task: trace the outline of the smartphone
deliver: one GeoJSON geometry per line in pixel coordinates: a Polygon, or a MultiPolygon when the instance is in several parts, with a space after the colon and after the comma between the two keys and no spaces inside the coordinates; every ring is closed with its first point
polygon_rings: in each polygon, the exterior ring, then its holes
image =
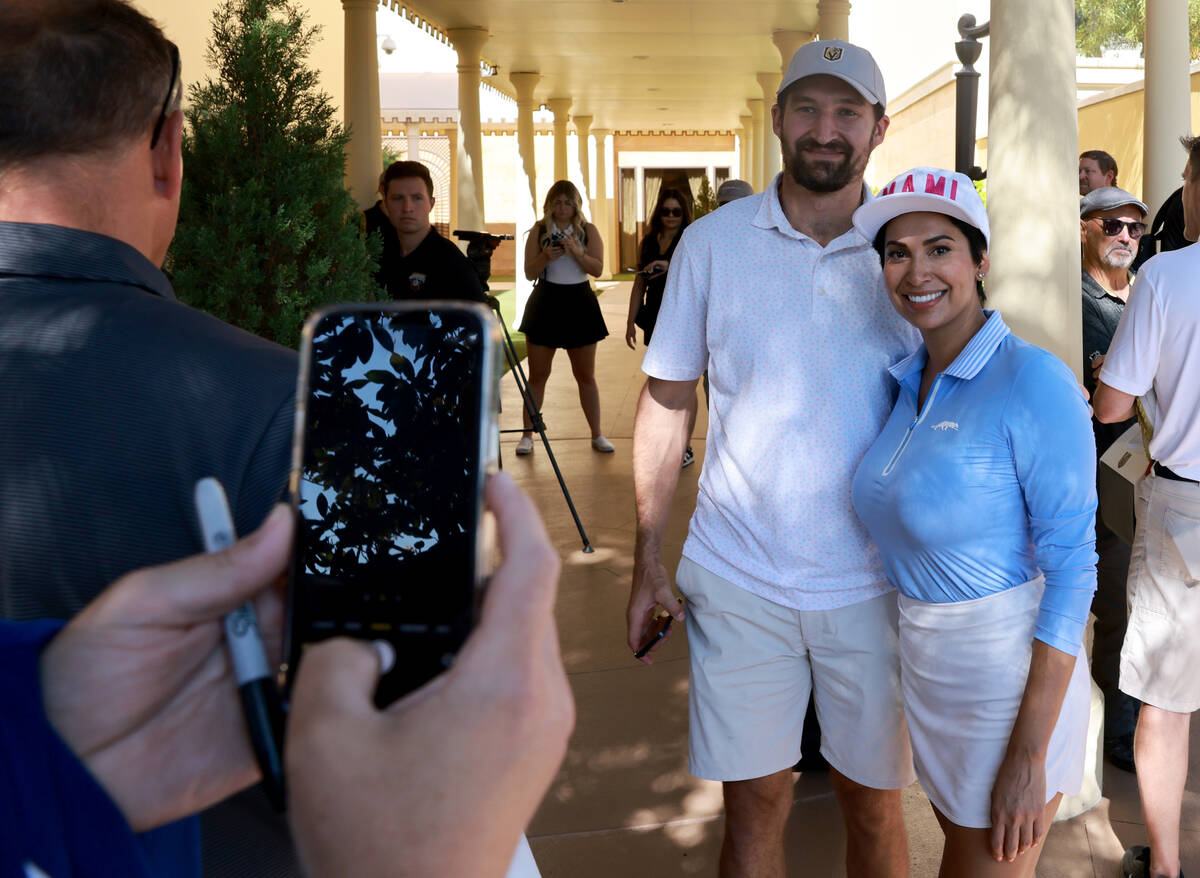
{"type": "Polygon", "coordinates": [[[483,487],[498,455],[496,388],[497,323],[484,306],[461,302],[412,301],[338,306],[314,313],[303,329],[289,495],[298,521],[290,569],[285,637],[284,689],[288,695],[306,646],[334,636],[388,640],[396,650],[395,668],[381,679],[374,701],[382,708],[449,667],[475,621],[488,554],[483,525],[483,487]]]}
{"type": "Polygon", "coordinates": [[[673,622],[673,617],[667,613],[655,618],[648,631],[645,638],[634,655],[635,659],[640,659],[647,655],[656,644],[665,637],[673,622]]]}

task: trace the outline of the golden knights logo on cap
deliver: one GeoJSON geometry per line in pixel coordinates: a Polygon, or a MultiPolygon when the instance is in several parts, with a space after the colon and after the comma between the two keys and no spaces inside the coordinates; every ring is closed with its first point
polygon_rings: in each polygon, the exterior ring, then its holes
{"type": "Polygon", "coordinates": [[[835,62],[841,59],[844,50],[840,47],[834,46],[826,46],[823,53],[825,59],[831,62],[835,62]]]}

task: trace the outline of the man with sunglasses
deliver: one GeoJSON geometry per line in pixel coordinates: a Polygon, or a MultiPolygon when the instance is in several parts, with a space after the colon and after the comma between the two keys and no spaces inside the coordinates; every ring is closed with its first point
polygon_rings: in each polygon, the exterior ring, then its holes
{"type": "MultiPolygon", "coordinates": [[[[1103,360],[1124,310],[1130,292],[1130,267],[1138,251],[1138,241],[1145,231],[1146,206],[1129,193],[1112,185],[1089,190],[1080,203],[1084,380],[1089,393],[1096,392],[1092,368],[1103,360]]],[[[1094,632],[1092,673],[1105,698],[1104,753],[1114,765],[1126,771],[1134,771],[1133,736],[1138,702],[1118,688],[1120,655],[1127,625],[1126,584],[1131,549],[1096,516],[1097,588],[1091,608],[1096,617],[1094,632]]],[[[1132,420],[1116,424],[1105,424],[1093,419],[1097,458],[1127,429],[1132,420]]]]}

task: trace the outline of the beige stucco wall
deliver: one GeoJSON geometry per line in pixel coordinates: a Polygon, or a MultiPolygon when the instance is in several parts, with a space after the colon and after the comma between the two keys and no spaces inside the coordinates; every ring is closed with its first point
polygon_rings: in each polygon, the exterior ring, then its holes
{"type": "Polygon", "coordinates": [[[1134,91],[1084,106],[1079,112],[1079,147],[1081,152],[1088,149],[1102,149],[1114,156],[1118,169],[1118,185],[1140,197],[1142,188],[1143,152],[1144,91],[1139,87],[1134,91]]]}
{"type": "Polygon", "coordinates": [[[869,185],[877,189],[903,171],[919,165],[953,168],[955,152],[954,138],[956,90],[952,75],[950,81],[931,84],[924,96],[910,102],[902,100],[895,102],[897,108],[889,110],[890,124],[883,143],[874,151],[866,176],[869,185]]]}
{"type": "MultiPolygon", "coordinates": [[[[161,26],[169,39],[176,43],[180,51],[183,81],[188,85],[206,80],[214,74],[206,62],[207,45],[212,33],[212,13],[218,4],[209,0],[133,0],[134,4],[161,26]]],[[[305,12],[307,25],[321,27],[308,60],[309,66],[318,71],[320,88],[328,94],[340,113],[344,98],[344,70],[343,53],[344,31],[341,3],[329,0],[293,0],[305,12]]]]}
{"type": "MultiPolygon", "coordinates": [[[[908,92],[897,100],[900,108],[890,112],[891,126],[883,144],[873,154],[867,175],[869,184],[877,187],[909,167],[924,164],[952,167],[954,159],[955,87],[951,81],[914,98],[908,92]]],[[[1142,193],[1144,98],[1142,83],[1138,82],[1084,102],[1078,111],[1079,150],[1102,149],[1114,156],[1119,170],[1118,184],[1140,198],[1142,193]]],[[[1181,130],[1179,134],[1194,133],[1200,128],[1200,68],[1191,73],[1191,132],[1181,130]]],[[[977,142],[976,163],[987,169],[987,137],[977,142]]],[[[1182,149],[1179,154],[1180,171],[1184,161],[1182,149]]]]}

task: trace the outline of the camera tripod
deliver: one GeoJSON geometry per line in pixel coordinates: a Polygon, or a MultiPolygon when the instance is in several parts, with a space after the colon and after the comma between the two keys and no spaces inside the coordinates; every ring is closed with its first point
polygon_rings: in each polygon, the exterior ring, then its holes
{"type": "MultiPolygon", "coordinates": [[[[594,552],[575,507],[549,441],[540,409],[534,400],[508,328],[501,312],[498,299],[488,294],[487,301],[494,311],[503,333],[503,348],[508,365],[522,399],[524,410],[529,416],[533,431],[539,435],[581,539],[583,553],[594,552]]],[[[513,240],[513,236],[461,230],[454,230],[454,236],[468,242],[467,255],[480,279],[485,291],[489,290],[488,280],[491,273],[491,258],[493,252],[502,240],[513,240]]],[[[524,432],[523,428],[501,429],[499,433],[515,433],[524,432]]]]}

